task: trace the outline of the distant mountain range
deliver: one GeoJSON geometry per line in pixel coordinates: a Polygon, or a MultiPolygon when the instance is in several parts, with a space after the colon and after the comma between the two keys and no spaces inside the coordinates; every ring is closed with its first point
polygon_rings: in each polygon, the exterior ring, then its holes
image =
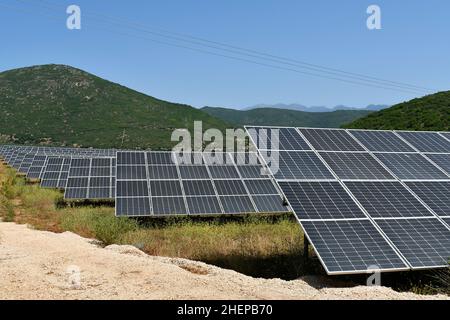
{"type": "Polygon", "coordinates": [[[374,112],[367,110],[338,110],[330,112],[307,112],[294,110],[271,108],[263,108],[248,110],[240,110],[221,108],[206,107],[201,110],[216,118],[232,124],[238,127],[246,125],[290,126],[307,127],[330,127],[337,128],[343,125],[365,116],[374,112]]]}
{"type": "Polygon", "coordinates": [[[319,106],[307,106],[299,104],[285,104],[279,103],[281,104],[272,104],[274,105],[266,104],[261,104],[246,108],[242,109],[246,111],[256,109],[270,108],[271,109],[282,109],[299,111],[308,112],[332,112],[342,110],[355,110],[362,111],[360,110],[373,111],[378,111],[391,107],[388,105],[378,105],[372,104],[362,108],[356,107],[350,107],[343,105],[338,105],[333,107],[319,106]]]}

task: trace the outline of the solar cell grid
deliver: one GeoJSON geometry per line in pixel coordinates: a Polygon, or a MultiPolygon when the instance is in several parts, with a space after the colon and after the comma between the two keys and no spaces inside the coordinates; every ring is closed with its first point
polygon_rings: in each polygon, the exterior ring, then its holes
{"type": "Polygon", "coordinates": [[[295,128],[275,128],[253,127],[248,127],[247,130],[255,143],[259,149],[286,150],[309,150],[311,149],[295,128]]]}
{"type": "Polygon", "coordinates": [[[345,182],[346,185],[372,218],[411,217],[416,217],[433,216],[433,214],[425,207],[399,182],[383,182],[377,181],[375,182],[345,182]]]}
{"type": "Polygon", "coordinates": [[[377,180],[395,179],[381,164],[368,153],[321,152],[320,154],[327,163],[340,179],[349,179],[370,180],[379,179],[377,180]]]}
{"type": "Polygon", "coordinates": [[[246,195],[248,194],[245,188],[244,183],[240,180],[215,180],[214,183],[216,188],[219,195],[246,195]]]}
{"type": "Polygon", "coordinates": [[[343,219],[366,218],[365,214],[358,206],[342,186],[336,180],[331,182],[279,182],[281,188],[296,215],[300,220],[309,219],[343,219]]]}
{"type": "Polygon", "coordinates": [[[416,151],[406,143],[393,132],[387,131],[371,131],[353,130],[349,132],[369,150],[375,152],[414,152],[416,151]]]}
{"type": "Polygon", "coordinates": [[[234,214],[251,213],[256,212],[256,211],[250,199],[250,197],[246,196],[221,196],[220,199],[224,209],[224,213],[230,214],[234,214]]]}
{"type": "Polygon", "coordinates": [[[379,153],[375,156],[380,159],[400,180],[417,180],[444,179],[448,179],[449,177],[420,154],[405,154],[379,153]]]}
{"type": "Polygon", "coordinates": [[[439,152],[450,153],[450,141],[446,140],[446,139],[435,132],[398,132],[399,135],[406,140],[417,149],[422,152],[439,152]]]}
{"type": "Polygon", "coordinates": [[[177,215],[182,215],[187,214],[187,210],[184,201],[183,197],[152,197],[151,199],[153,207],[153,211],[155,215],[166,215],[170,214],[177,215]]]}
{"type": "Polygon", "coordinates": [[[351,221],[302,221],[302,225],[327,269],[328,273],[352,273],[356,271],[363,272],[373,268],[375,265],[379,269],[385,270],[392,269],[408,269],[402,260],[378,231],[369,220],[353,220],[351,221]]]}
{"type": "Polygon", "coordinates": [[[149,166],[148,169],[148,175],[150,180],[155,180],[174,179],[178,179],[179,177],[177,169],[178,168],[174,165],[162,165],[158,166],[149,166]]]}
{"type": "Polygon", "coordinates": [[[323,129],[303,129],[299,129],[306,138],[316,150],[325,151],[364,151],[364,148],[358,144],[358,142],[349,134],[345,130],[323,129]]]}
{"type": "Polygon", "coordinates": [[[293,152],[285,151],[280,151],[278,154],[278,162],[275,158],[273,153],[269,156],[273,159],[267,158],[269,168],[274,176],[277,180],[300,179],[334,179],[334,177],[315,153],[313,152],[291,151],[293,152]]]}
{"type": "Polygon", "coordinates": [[[216,165],[214,166],[209,166],[209,170],[212,178],[215,179],[240,179],[239,174],[235,167],[233,166],[216,165]]]}
{"type": "Polygon", "coordinates": [[[450,154],[426,154],[426,157],[430,159],[437,165],[442,169],[448,174],[450,175],[450,154]]]}
{"type": "Polygon", "coordinates": [[[376,221],[383,231],[399,250],[413,268],[417,268],[447,266],[450,256],[450,230],[436,218],[425,219],[412,219],[390,220],[378,220],[376,221]]]}
{"type": "Polygon", "coordinates": [[[269,180],[245,180],[245,184],[247,187],[249,191],[250,195],[278,195],[278,192],[272,181],[272,180],[267,179],[269,180]]]}
{"type": "Polygon", "coordinates": [[[407,186],[439,216],[450,216],[450,181],[443,182],[435,181],[428,181],[424,182],[406,182],[407,186]]]}
{"type": "Polygon", "coordinates": [[[187,202],[189,209],[189,214],[221,214],[223,213],[217,198],[212,196],[203,196],[201,197],[187,197],[187,202]]]}
{"type": "Polygon", "coordinates": [[[253,200],[259,212],[288,212],[290,211],[288,207],[283,205],[283,199],[278,195],[265,195],[261,196],[255,195],[257,196],[253,196],[253,200]]]}

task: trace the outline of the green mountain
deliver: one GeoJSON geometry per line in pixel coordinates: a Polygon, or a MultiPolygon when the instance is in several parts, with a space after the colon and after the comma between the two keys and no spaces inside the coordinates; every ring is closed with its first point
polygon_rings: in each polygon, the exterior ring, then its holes
{"type": "Polygon", "coordinates": [[[200,110],[237,126],[250,125],[285,126],[314,127],[339,127],[354,120],[368,115],[372,111],[362,110],[342,110],[331,112],[308,112],[274,108],[263,108],[248,110],[238,110],[222,108],[205,107],[200,110]]]}
{"type": "Polygon", "coordinates": [[[369,129],[408,130],[437,131],[450,131],[450,91],[446,91],[416,99],[396,105],[392,107],[369,115],[344,126],[344,127],[349,128],[369,129]]]}
{"type": "Polygon", "coordinates": [[[203,121],[204,129],[213,128],[226,129],[227,123],[190,106],[172,103],[160,100],[108,81],[78,69],[62,65],[44,65],[12,70],[0,73],[0,140],[26,144],[72,145],[109,148],[110,147],[167,149],[173,145],[170,140],[172,131],[176,128],[187,128],[192,130],[194,120],[203,121]]]}

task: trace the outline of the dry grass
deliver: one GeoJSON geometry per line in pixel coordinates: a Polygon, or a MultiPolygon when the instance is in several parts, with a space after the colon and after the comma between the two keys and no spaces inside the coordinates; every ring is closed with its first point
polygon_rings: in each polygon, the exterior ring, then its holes
{"type": "Polygon", "coordinates": [[[38,185],[26,184],[24,179],[16,176],[13,170],[0,166],[0,175],[3,180],[0,199],[4,199],[5,205],[0,206],[0,217],[23,224],[28,224],[36,229],[57,232],[71,231],[85,237],[99,239],[104,245],[115,244],[126,244],[133,245],[152,255],[184,258],[201,261],[236,270],[254,276],[294,278],[305,273],[305,269],[302,257],[303,236],[300,227],[292,218],[284,217],[273,220],[266,218],[248,218],[237,220],[226,220],[194,221],[190,219],[167,220],[162,223],[154,222],[140,225],[135,219],[115,218],[113,207],[65,207],[61,208],[57,205],[62,202],[62,194],[58,191],[40,188],[38,185]]]}

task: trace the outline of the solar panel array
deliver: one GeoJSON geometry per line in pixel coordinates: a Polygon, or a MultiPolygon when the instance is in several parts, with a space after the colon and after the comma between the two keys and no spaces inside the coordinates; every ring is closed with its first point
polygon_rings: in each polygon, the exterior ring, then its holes
{"type": "Polygon", "coordinates": [[[173,161],[171,152],[141,152],[109,150],[10,146],[0,146],[0,154],[6,162],[12,164],[30,179],[39,179],[42,188],[55,188],[64,190],[64,198],[68,200],[116,200],[116,214],[122,216],[153,216],[190,215],[242,214],[251,213],[281,213],[291,211],[284,203],[281,194],[273,178],[263,165],[256,153],[231,154],[227,153],[218,153],[214,155],[195,154],[191,157],[201,161],[173,161]],[[116,158],[119,164],[116,169],[116,158]]]}
{"type": "Polygon", "coordinates": [[[175,215],[232,214],[282,212],[290,211],[283,204],[283,200],[271,176],[266,174],[262,164],[237,161],[235,157],[228,153],[218,153],[215,160],[202,154],[194,154],[189,158],[197,161],[183,161],[170,152],[117,152],[116,207],[116,214],[120,216],[150,216],[175,215]]]}
{"type": "Polygon", "coordinates": [[[245,127],[278,183],[328,274],[362,273],[372,269],[387,271],[444,267],[450,260],[450,143],[449,133],[326,129],[259,127],[245,127]]]}

